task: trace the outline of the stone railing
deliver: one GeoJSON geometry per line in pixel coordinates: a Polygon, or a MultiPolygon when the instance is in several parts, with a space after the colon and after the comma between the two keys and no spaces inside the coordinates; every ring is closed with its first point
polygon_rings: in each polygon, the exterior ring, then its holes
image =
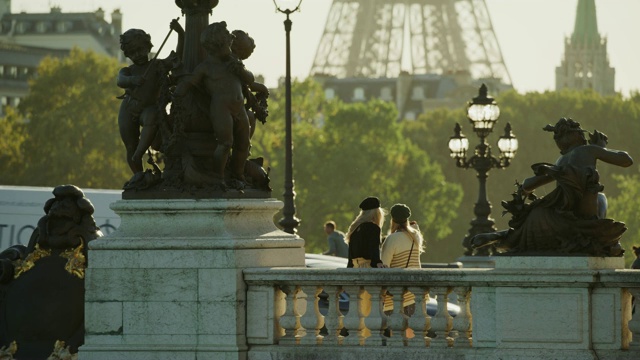
{"type": "Polygon", "coordinates": [[[249,359],[377,359],[391,351],[406,359],[432,358],[534,358],[579,359],[583,358],[620,359],[640,358],[640,344],[631,342],[632,333],[640,339],[640,316],[631,319],[631,293],[640,298],[640,271],[626,270],[596,270],[586,267],[577,271],[574,264],[562,270],[537,268],[533,271],[528,269],[481,268],[471,269],[310,269],[291,268],[246,269],[243,276],[247,285],[247,342],[249,346],[249,359]],[[410,293],[415,299],[415,310],[403,312],[403,296],[410,293]],[[393,310],[384,311],[385,294],[392,295],[393,310]]]}

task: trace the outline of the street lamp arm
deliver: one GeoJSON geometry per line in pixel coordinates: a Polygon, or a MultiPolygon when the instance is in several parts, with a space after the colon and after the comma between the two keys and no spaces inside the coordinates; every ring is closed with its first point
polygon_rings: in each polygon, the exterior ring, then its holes
{"type": "Polygon", "coordinates": [[[288,9],[290,8],[283,9],[279,6],[276,0],[273,0],[273,2],[275,6],[277,11],[283,13],[287,15],[287,19],[289,15],[297,11],[299,11],[302,0],[299,1],[297,5],[294,9],[288,9]]]}

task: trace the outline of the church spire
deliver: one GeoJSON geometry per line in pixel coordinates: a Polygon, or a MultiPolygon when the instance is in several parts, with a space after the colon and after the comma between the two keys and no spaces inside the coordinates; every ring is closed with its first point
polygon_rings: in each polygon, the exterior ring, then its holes
{"type": "Polygon", "coordinates": [[[598,30],[596,13],[595,0],[578,0],[574,30],[570,40],[574,44],[590,45],[599,43],[601,39],[598,30]]]}
{"type": "Polygon", "coordinates": [[[606,38],[601,37],[598,31],[596,15],[595,0],[578,0],[575,26],[574,31],[570,38],[565,38],[565,53],[560,66],[556,68],[556,90],[567,89],[591,89],[603,95],[611,95],[615,93],[615,69],[609,65],[606,38]]]}

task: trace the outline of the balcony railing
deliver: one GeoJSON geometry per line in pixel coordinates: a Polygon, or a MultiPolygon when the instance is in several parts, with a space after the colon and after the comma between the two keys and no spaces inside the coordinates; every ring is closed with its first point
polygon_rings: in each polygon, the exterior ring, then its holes
{"type": "Polygon", "coordinates": [[[244,276],[247,286],[247,339],[251,349],[249,358],[261,359],[260,354],[271,354],[274,359],[295,356],[300,358],[335,359],[337,350],[345,358],[370,359],[373,350],[403,348],[403,359],[423,358],[427,355],[472,358],[476,356],[515,358],[538,355],[559,358],[579,358],[595,352],[602,358],[628,359],[640,357],[640,344],[631,341],[632,333],[640,340],[640,313],[631,319],[631,293],[640,298],[640,271],[626,270],[562,270],[544,269],[528,270],[488,269],[330,269],[271,268],[267,269],[245,269],[244,276]],[[402,298],[409,293],[415,298],[415,311],[405,311],[402,298]],[[392,294],[393,309],[385,312],[382,303],[392,294]],[[522,329],[520,334],[509,329],[522,329]]]}

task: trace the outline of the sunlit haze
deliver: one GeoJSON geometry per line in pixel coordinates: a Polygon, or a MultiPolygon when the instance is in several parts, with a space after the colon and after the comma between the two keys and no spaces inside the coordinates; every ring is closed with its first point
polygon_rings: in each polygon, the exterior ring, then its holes
{"type": "MultiPolygon", "coordinates": [[[[577,0],[486,0],[497,37],[515,88],[521,92],[555,90],[555,68],[560,65],[564,51],[564,39],[573,32],[577,0]]],[[[255,39],[257,45],[256,52],[245,63],[254,73],[263,75],[268,86],[275,86],[285,71],[285,36],[283,24],[284,15],[276,12],[272,0],[220,0],[220,4],[213,11],[211,21],[226,21],[230,29],[244,29],[255,39]]],[[[634,36],[640,33],[640,22],[636,19],[640,11],[640,0],[596,0],[599,33],[608,39],[608,50],[610,65],[616,70],[615,89],[625,95],[640,88],[640,49],[634,36]]],[[[151,34],[154,45],[159,46],[169,30],[170,20],[182,15],[173,0],[12,0],[12,12],[49,12],[51,6],[60,6],[64,12],[91,12],[101,8],[106,11],[106,19],[110,21],[109,14],[115,9],[120,9],[123,14],[123,31],[131,27],[141,28],[151,34]]],[[[293,27],[291,35],[292,57],[292,72],[294,77],[303,78],[308,76],[332,0],[303,0],[300,12],[292,14],[293,27]]],[[[161,54],[168,54],[170,48],[175,47],[175,34],[168,42],[161,54]]]]}

